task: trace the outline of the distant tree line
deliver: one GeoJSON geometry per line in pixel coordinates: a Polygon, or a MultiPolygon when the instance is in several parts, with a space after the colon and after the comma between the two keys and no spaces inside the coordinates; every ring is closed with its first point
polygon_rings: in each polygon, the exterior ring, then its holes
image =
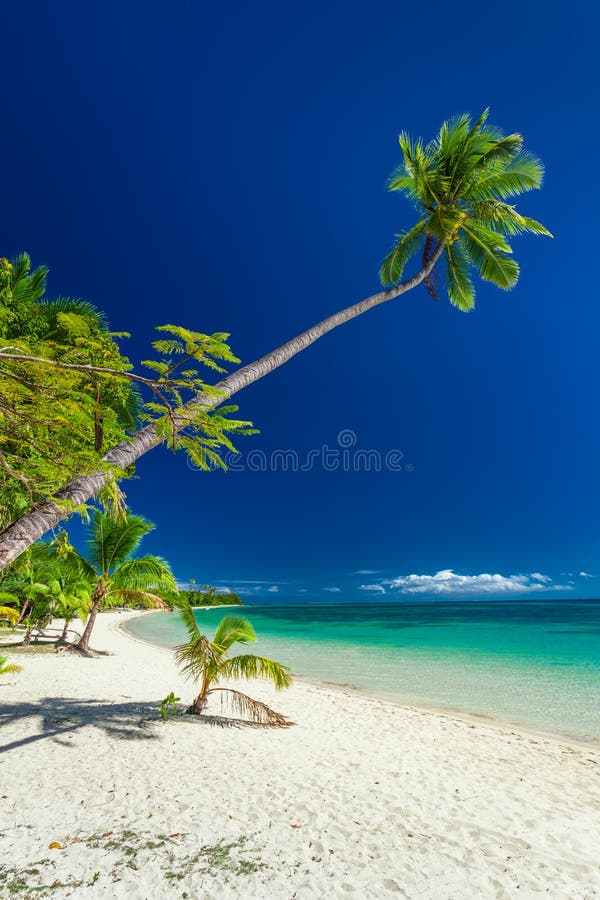
{"type": "Polygon", "coordinates": [[[181,600],[187,602],[191,607],[210,606],[233,605],[243,605],[243,601],[238,594],[231,592],[218,592],[213,586],[205,585],[202,589],[191,586],[189,589],[179,591],[181,600]]]}

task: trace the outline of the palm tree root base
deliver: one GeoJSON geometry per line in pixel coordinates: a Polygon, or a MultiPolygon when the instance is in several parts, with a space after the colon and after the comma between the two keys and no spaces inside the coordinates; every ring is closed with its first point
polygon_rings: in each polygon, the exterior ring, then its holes
{"type": "Polygon", "coordinates": [[[76,653],[86,658],[96,658],[111,655],[106,651],[100,651],[89,648],[82,648],[76,644],[64,643],[60,646],[57,646],[57,652],[61,653],[70,652],[76,653]]]}

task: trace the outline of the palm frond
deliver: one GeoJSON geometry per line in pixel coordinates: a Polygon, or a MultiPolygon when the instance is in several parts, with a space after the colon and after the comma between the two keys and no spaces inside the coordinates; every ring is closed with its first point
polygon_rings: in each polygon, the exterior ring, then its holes
{"type": "Polygon", "coordinates": [[[110,325],[105,313],[87,301],[75,298],[60,297],[50,301],[44,301],[39,308],[44,314],[48,324],[48,328],[52,331],[57,327],[60,315],[76,315],[93,323],[99,331],[107,334],[110,330],[110,325]]]}
{"type": "Polygon", "coordinates": [[[497,163],[509,164],[517,155],[521,150],[523,142],[522,136],[516,133],[506,136],[487,130],[481,133],[481,138],[482,142],[485,147],[478,157],[473,163],[471,168],[474,173],[483,169],[489,168],[490,164],[497,163]]]}
{"type": "Polygon", "coordinates": [[[181,667],[182,674],[187,678],[197,681],[206,677],[210,682],[210,675],[217,670],[219,660],[219,656],[210,640],[198,632],[195,636],[191,637],[189,641],[176,647],[174,651],[175,662],[181,667]]]}
{"type": "Polygon", "coordinates": [[[249,620],[239,615],[228,615],[221,620],[214,634],[213,641],[214,645],[219,649],[221,653],[225,653],[234,643],[248,643],[257,641],[254,629],[249,620]]]}
{"type": "Polygon", "coordinates": [[[523,216],[521,217],[525,225],[524,232],[540,235],[553,237],[553,234],[541,223],[527,216],[523,216]]]}
{"type": "Polygon", "coordinates": [[[158,609],[165,610],[170,609],[170,605],[164,601],[162,597],[150,591],[127,589],[118,589],[109,592],[106,598],[108,605],[134,606],[139,608],[150,609],[158,609]]]}
{"type": "Polygon", "coordinates": [[[48,268],[44,266],[38,268],[31,272],[31,262],[28,254],[21,253],[11,261],[12,269],[10,280],[11,293],[15,301],[26,304],[32,304],[40,300],[45,291],[48,268]]]}
{"type": "Polygon", "coordinates": [[[462,238],[469,257],[477,268],[481,277],[502,289],[509,290],[516,284],[519,274],[519,267],[517,262],[508,255],[512,250],[502,235],[471,223],[463,227],[462,238]]]}
{"type": "Polygon", "coordinates": [[[92,516],[91,535],[88,541],[88,561],[97,568],[99,572],[108,573],[135,552],[145,534],[153,530],[155,525],[139,515],[128,514],[123,520],[115,521],[105,514],[95,510],[92,516]]]}
{"type": "Polygon", "coordinates": [[[140,417],[144,407],[144,399],[138,387],[134,385],[130,385],[125,397],[123,401],[114,408],[123,426],[128,429],[133,429],[137,427],[140,421],[140,417]]]}
{"type": "Polygon", "coordinates": [[[459,309],[466,312],[474,308],[475,302],[475,289],[469,273],[470,262],[461,240],[446,246],[445,250],[446,262],[446,283],[450,302],[459,309]]]}
{"type": "Polygon", "coordinates": [[[427,222],[427,232],[434,235],[440,240],[445,241],[456,233],[465,219],[466,215],[465,211],[454,205],[448,206],[438,206],[431,214],[427,222]]]}
{"type": "Polygon", "coordinates": [[[293,681],[289,668],[268,658],[251,655],[239,655],[219,663],[218,678],[245,679],[261,679],[271,681],[278,690],[289,687],[293,681]]]}
{"type": "Polygon", "coordinates": [[[228,700],[232,712],[241,717],[249,719],[256,724],[271,727],[288,727],[295,724],[285,716],[273,710],[265,704],[250,697],[239,691],[227,688],[213,688],[207,694],[212,694],[218,691],[224,695],[224,699],[228,700]]]}
{"type": "Polygon", "coordinates": [[[410,231],[397,235],[397,241],[382,263],[380,270],[380,280],[385,285],[396,284],[401,280],[404,269],[408,261],[419,249],[426,227],[426,219],[421,219],[410,231]]]}
{"type": "Polygon", "coordinates": [[[167,563],[159,557],[151,554],[124,561],[109,577],[107,581],[110,591],[123,590],[139,590],[143,591],[150,590],[172,593],[177,593],[177,586],[173,575],[167,563]]]}
{"type": "Polygon", "coordinates": [[[180,616],[186,628],[190,640],[198,638],[201,636],[192,606],[180,593],[175,604],[179,610],[180,616]]]}
{"type": "Polygon", "coordinates": [[[531,190],[540,188],[543,181],[544,169],[542,162],[531,153],[520,151],[508,165],[496,165],[481,173],[466,184],[463,193],[464,200],[478,200],[495,199],[504,200],[531,190]]]}
{"type": "Polygon", "coordinates": [[[519,214],[514,206],[497,200],[474,201],[471,206],[471,214],[478,224],[508,236],[513,236],[525,233],[544,235],[552,237],[551,233],[540,223],[533,219],[519,214]]]}

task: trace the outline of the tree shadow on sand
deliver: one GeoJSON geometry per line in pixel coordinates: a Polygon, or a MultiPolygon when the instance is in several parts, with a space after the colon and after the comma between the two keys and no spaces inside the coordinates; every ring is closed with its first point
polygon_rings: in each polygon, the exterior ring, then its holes
{"type": "Polygon", "coordinates": [[[84,699],[48,697],[39,701],[4,704],[0,707],[0,727],[30,719],[32,733],[4,744],[0,743],[0,754],[45,739],[51,739],[67,747],[74,746],[62,737],[90,728],[98,728],[106,734],[119,740],[137,740],[152,741],[160,738],[160,728],[171,727],[198,727],[202,725],[224,728],[263,728],[255,723],[239,719],[216,715],[188,716],[183,713],[170,716],[164,722],[159,714],[160,701],[150,702],[102,702],[84,699]]]}

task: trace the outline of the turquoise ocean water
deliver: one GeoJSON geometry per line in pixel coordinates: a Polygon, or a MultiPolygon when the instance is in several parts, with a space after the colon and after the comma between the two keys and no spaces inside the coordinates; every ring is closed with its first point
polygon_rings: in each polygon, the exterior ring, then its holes
{"type": "MultiPolygon", "coordinates": [[[[411,602],[352,604],[246,605],[241,612],[253,622],[259,638],[252,651],[290,665],[297,675],[316,680],[357,687],[400,700],[495,717],[508,721],[582,737],[600,739],[600,600],[538,600],[411,602]]],[[[184,630],[176,614],[158,612],[128,623],[127,628],[137,637],[169,648],[184,640],[184,630]]],[[[202,629],[210,636],[221,618],[232,610],[195,611],[202,629]]]]}

